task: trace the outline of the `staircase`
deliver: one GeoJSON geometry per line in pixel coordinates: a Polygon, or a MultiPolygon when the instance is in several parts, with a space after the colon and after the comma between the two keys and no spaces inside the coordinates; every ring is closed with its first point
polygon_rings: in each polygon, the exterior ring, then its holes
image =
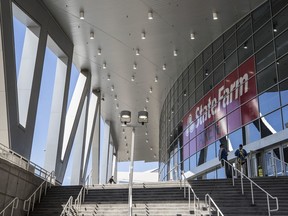
{"type": "MultiPolygon", "coordinates": [[[[197,180],[189,181],[200,200],[205,200],[205,194],[208,193],[213,199],[225,216],[243,216],[268,215],[267,203],[267,199],[266,194],[259,189],[253,186],[255,205],[252,205],[250,187],[251,189],[250,182],[247,180],[243,179],[244,185],[244,195],[242,195],[241,190],[240,178],[235,179],[235,187],[233,187],[231,179],[211,180],[197,180]]],[[[288,206],[287,202],[288,198],[288,177],[262,177],[264,178],[259,178],[251,179],[254,181],[265,190],[273,196],[278,197],[279,203],[279,210],[276,212],[272,212],[271,215],[277,215],[288,216],[288,206]]],[[[270,203],[271,209],[276,209],[275,201],[270,199],[270,203]]],[[[216,216],[216,213],[212,214],[216,216]]]]}
{"type": "MultiPolygon", "coordinates": [[[[184,198],[184,190],[179,188],[179,181],[177,184],[173,183],[137,184],[133,184],[133,215],[141,216],[145,216],[149,215],[154,216],[186,216],[190,215],[188,207],[188,198],[184,198]]],[[[128,189],[127,185],[102,185],[104,186],[99,186],[89,189],[89,193],[86,195],[84,204],[82,204],[79,215],[88,216],[92,215],[111,216],[128,216],[128,189]]]]}
{"type": "Polygon", "coordinates": [[[55,186],[50,188],[49,189],[48,187],[46,196],[42,196],[41,202],[36,204],[35,203],[35,208],[33,212],[30,212],[29,216],[60,216],[61,213],[63,209],[62,205],[66,204],[70,196],[73,196],[73,200],[77,197],[80,190],[82,186],[55,186]]]}

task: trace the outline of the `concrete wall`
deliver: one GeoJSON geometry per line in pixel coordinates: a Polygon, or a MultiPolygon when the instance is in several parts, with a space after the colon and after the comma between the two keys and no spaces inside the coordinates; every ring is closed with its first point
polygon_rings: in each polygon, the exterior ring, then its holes
{"type": "MultiPolygon", "coordinates": [[[[26,214],[22,211],[24,200],[30,196],[43,181],[43,180],[35,176],[34,174],[22,169],[17,166],[10,163],[0,158],[0,213],[15,197],[19,197],[19,204],[18,208],[15,212],[14,215],[20,216],[24,216],[26,214]]],[[[8,213],[4,215],[9,215],[8,213]]]]}

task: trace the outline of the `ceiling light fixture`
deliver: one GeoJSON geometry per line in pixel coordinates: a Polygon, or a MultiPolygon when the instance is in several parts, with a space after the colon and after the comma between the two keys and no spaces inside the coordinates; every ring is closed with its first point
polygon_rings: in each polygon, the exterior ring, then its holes
{"type": "Polygon", "coordinates": [[[111,91],[114,91],[114,85],[111,86],[111,91]]]}
{"type": "Polygon", "coordinates": [[[110,75],[108,73],[107,78],[107,80],[110,81],[111,79],[110,75]]]}
{"type": "Polygon", "coordinates": [[[144,30],[141,34],[141,39],[144,39],[142,40],[146,39],[146,35],[144,30]]]}
{"type": "Polygon", "coordinates": [[[277,32],[277,23],[273,23],[273,32],[277,32]]]}
{"type": "Polygon", "coordinates": [[[115,95],[114,98],[115,101],[117,101],[117,95],[115,95]]]}
{"type": "Polygon", "coordinates": [[[184,97],[188,96],[187,95],[187,91],[185,89],[183,93],[184,97]]]}
{"type": "Polygon", "coordinates": [[[150,87],[149,92],[150,93],[152,93],[152,87],[150,87]]]}
{"type": "Polygon", "coordinates": [[[139,49],[136,49],[136,56],[139,56],[140,54],[140,53],[139,49]]]}
{"type": "Polygon", "coordinates": [[[158,76],[155,76],[155,80],[154,80],[157,84],[158,80],[158,76]]]}
{"type": "Polygon", "coordinates": [[[154,12],[150,11],[148,13],[148,18],[149,20],[153,20],[153,13],[154,12]]]}
{"type": "Polygon", "coordinates": [[[116,109],[119,109],[119,104],[116,104],[116,109]]]}
{"type": "Polygon", "coordinates": [[[196,34],[192,33],[190,35],[191,40],[194,40],[195,39],[195,35],[196,34]]]}
{"type": "Polygon", "coordinates": [[[173,53],[174,56],[176,57],[178,55],[177,50],[174,50],[173,53]]]}
{"type": "Polygon", "coordinates": [[[151,152],[153,149],[151,146],[150,148],[151,152]]]}
{"type": "Polygon", "coordinates": [[[131,80],[133,83],[135,81],[135,77],[136,76],[132,75],[131,80]]]}
{"type": "Polygon", "coordinates": [[[80,19],[83,20],[84,20],[84,11],[80,11],[79,16],[80,19]]]}
{"type": "Polygon", "coordinates": [[[90,39],[93,40],[94,38],[94,32],[92,30],[90,33],[90,39]]]}
{"type": "Polygon", "coordinates": [[[133,69],[136,70],[137,68],[137,64],[135,62],[133,65],[133,69]]]}
{"type": "Polygon", "coordinates": [[[98,55],[99,55],[103,54],[101,52],[101,48],[98,48],[98,55]]]}
{"type": "Polygon", "coordinates": [[[245,42],[243,47],[244,49],[248,49],[247,42],[245,42]]]}
{"type": "Polygon", "coordinates": [[[218,16],[217,12],[213,12],[213,20],[218,20],[218,16]]]}
{"type": "MultiPolygon", "coordinates": [[[[122,133],[124,134],[125,133],[125,129],[123,127],[122,133]]],[[[126,145],[127,147],[127,142],[126,145]]]]}
{"type": "Polygon", "coordinates": [[[150,142],[148,141],[150,140],[146,139],[146,143],[150,142]]]}
{"type": "Polygon", "coordinates": [[[147,111],[147,107],[144,107],[144,111],[147,111]]]}
{"type": "Polygon", "coordinates": [[[148,112],[146,111],[139,111],[138,114],[138,123],[142,124],[143,125],[145,124],[143,123],[148,123],[148,112]]]}
{"type": "Polygon", "coordinates": [[[148,132],[146,130],[145,135],[148,136],[148,132]]]}
{"type": "Polygon", "coordinates": [[[166,70],[166,64],[163,64],[162,69],[165,70],[166,70]]]}
{"type": "Polygon", "coordinates": [[[156,158],[156,154],[154,154],[154,158],[156,158]]]}
{"type": "Polygon", "coordinates": [[[149,98],[147,97],[146,99],[146,103],[149,103],[149,98]]]}
{"type": "Polygon", "coordinates": [[[102,68],[105,69],[107,68],[106,62],[104,62],[102,68]]]}

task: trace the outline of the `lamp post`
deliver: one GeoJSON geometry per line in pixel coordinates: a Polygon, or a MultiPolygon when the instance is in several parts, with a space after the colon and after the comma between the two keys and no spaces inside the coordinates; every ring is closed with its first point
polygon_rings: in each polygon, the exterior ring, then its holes
{"type": "MultiPolygon", "coordinates": [[[[132,216],[132,195],[133,179],[134,159],[134,153],[135,133],[135,127],[138,127],[134,125],[126,125],[129,124],[131,121],[131,112],[126,110],[123,111],[121,111],[120,118],[120,120],[122,124],[122,126],[131,127],[132,127],[132,134],[131,149],[130,154],[131,154],[130,158],[129,177],[129,191],[128,195],[129,209],[129,216],[132,216]]],[[[148,112],[146,111],[139,111],[138,114],[138,123],[142,124],[143,125],[146,123],[148,123],[148,112]]]]}

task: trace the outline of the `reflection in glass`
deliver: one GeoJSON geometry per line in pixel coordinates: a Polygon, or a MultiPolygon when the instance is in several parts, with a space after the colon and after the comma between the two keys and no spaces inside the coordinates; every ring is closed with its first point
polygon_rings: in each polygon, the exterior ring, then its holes
{"type": "Polygon", "coordinates": [[[260,135],[260,129],[259,120],[257,120],[253,121],[253,122],[249,124],[244,127],[245,132],[246,144],[248,144],[258,140],[261,138],[260,135]]]}
{"type": "Polygon", "coordinates": [[[285,56],[279,60],[277,62],[277,67],[278,71],[279,81],[286,79],[288,76],[288,55],[285,56]]]}
{"type": "Polygon", "coordinates": [[[259,73],[257,75],[257,79],[258,93],[260,93],[262,92],[276,83],[277,83],[277,79],[276,72],[275,64],[273,64],[267,68],[259,73]],[[265,79],[265,83],[264,81],[265,79]]]}
{"type": "Polygon", "coordinates": [[[278,89],[277,87],[274,87],[268,90],[268,91],[264,93],[259,96],[259,102],[260,112],[263,116],[264,115],[280,107],[280,101],[278,89]]]}
{"type": "Polygon", "coordinates": [[[271,41],[273,36],[272,35],[272,26],[270,20],[268,23],[257,32],[255,33],[254,38],[255,51],[259,50],[262,47],[270,41],[271,41]]]}
{"type": "Polygon", "coordinates": [[[241,128],[236,131],[230,134],[229,133],[228,140],[229,140],[231,145],[231,150],[229,151],[232,151],[238,149],[239,145],[242,144],[243,144],[243,142],[242,129],[241,128]]]}
{"type": "Polygon", "coordinates": [[[190,157],[190,169],[193,170],[193,167],[194,169],[197,165],[196,164],[197,154],[196,153],[190,157]]]}
{"type": "Polygon", "coordinates": [[[287,17],[288,11],[288,7],[287,7],[282,11],[275,17],[274,16],[273,23],[273,30],[275,35],[278,35],[282,33],[283,31],[283,30],[287,29],[288,25],[288,15],[287,17]]]}
{"type": "Polygon", "coordinates": [[[217,179],[226,179],[226,177],[224,167],[220,167],[222,168],[217,169],[217,179]]]}
{"type": "Polygon", "coordinates": [[[263,117],[260,119],[261,129],[261,138],[263,138],[272,134],[274,134],[282,130],[283,128],[282,123],[281,114],[280,110],[278,110],[268,115],[263,117]]]}
{"type": "Polygon", "coordinates": [[[282,106],[288,104],[288,80],[287,80],[283,82],[279,85],[279,87],[281,99],[281,104],[282,106]]]}
{"type": "Polygon", "coordinates": [[[286,106],[282,108],[282,115],[283,119],[284,129],[287,129],[288,127],[288,106],[286,106]]]}
{"type": "Polygon", "coordinates": [[[288,35],[288,30],[285,30],[287,31],[282,34],[277,38],[276,38],[275,42],[277,58],[278,58],[287,53],[288,51],[288,45],[287,41],[288,35]]]}
{"type": "Polygon", "coordinates": [[[215,169],[214,171],[212,171],[206,174],[206,179],[216,179],[217,178],[216,171],[215,169]]]}
{"type": "Polygon", "coordinates": [[[216,152],[215,143],[213,143],[211,144],[206,147],[207,151],[206,158],[205,162],[209,161],[215,158],[216,156],[216,152]]]}
{"type": "Polygon", "coordinates": [[[259,71],[261,70],[274,61],[275,61],[274,44],[271,42],[270,44],[266,46],[256,54],[256,65],[257,71],[259,71]]]}

